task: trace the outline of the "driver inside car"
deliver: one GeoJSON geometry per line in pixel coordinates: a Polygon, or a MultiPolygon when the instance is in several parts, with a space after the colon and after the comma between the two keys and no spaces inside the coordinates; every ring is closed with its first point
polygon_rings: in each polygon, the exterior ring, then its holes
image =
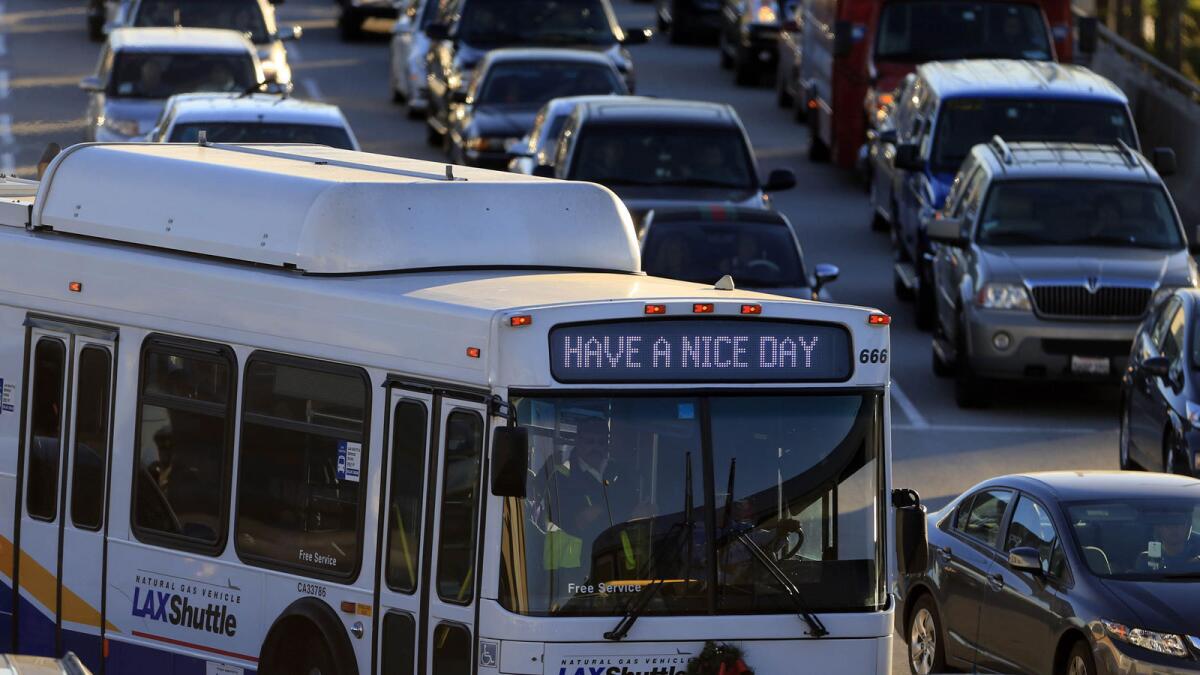
{"type": "Polygon", "coordinates": [[[1147,514],[1153,517],[1152,532],[1152,539],[1148,542],[1146,550],[1139,555],[1135,565],[1138,572],[1155,572],[1159,571],[1180,572],[1193,572],[1200,571],[1200,537],[1194,536],[1192,528],[1193,514],[1190,509],[1147,514]]]}

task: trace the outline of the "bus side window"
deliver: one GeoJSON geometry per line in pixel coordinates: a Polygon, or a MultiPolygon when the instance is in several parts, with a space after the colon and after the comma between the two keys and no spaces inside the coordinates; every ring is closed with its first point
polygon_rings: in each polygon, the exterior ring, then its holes
{"type": "Polygon", "coordinates": [[[207,343],[151,336],[143,347],[138,438],[135,461],[136,473],[133,488],[133,527],[139,539],[152,539],[171,547],[215,553],[223,547],[227,519],[229,460],[232,444],[234,354],[227,348],[207,343]]]}
{"type": "Polygon", "coordinates": [[[450,413],[447,419],[446,443],[438,544],[437,589],[439,597],[449,603],[469,605],[473,598],[473,578],[479,495],[479,477],[483,438],[482,421],[477,414],[460,410],[450,413]]]}
{"type": "Polygon", "coordinates": [[[53,520],[57,517],[59,463],[61,454],[64,380],[66,371],[66,347],[62,341],[51,338],[43,338],[38,341],[34,352],[33,383],[31,402],[28,492],[26,506],[29,516],[40,519],[53,520]]]}
{"type": "Polygon", "coordinates": [[[388,508],[388,541],[386,565],[386,583],[394,590],[411,594],[416,590],[421,538],[421,521],[425,475],[424,465],[427,433],[427,413],[424,405],[414,401],[401,401],[396,405],[392,428],[393,442],[391,463],[390,496],[388,508]]]}
{"type": "Polygon", "coordinates": [[[108,350],[100,347],[89,346],[80,350],[79,357],[74,436],[71,505],[71,519],[78,528],[98,530],[102,523],[105,478],[109,440],[109,406],[111,387],[111,356],[108,350]]]}
{"type": "Polygon", "coordinates": [[[437,626],[434,633],[433,674],[438,675],[469,675],[471,671],[472,641],[469,630],[460,624],[442,623],[437,626]]]}
{"type": "Polygon", "coordinates": [[[256,351],[247,361],[244,392],[236,525],[236,549],[244,560],[267,567],[284,568],[319,577],[348,578],[358,571],[361,550],[369,400],[367,374],[359,368],[256,351]]]}
{"type": "Polygon", "coordinates": [[[414,671],[413,666],[415,659],[413,648],[416,643],[416,633],[414,619],[410,614],[391,611],[386,614],[383,621],[383,642],[382,671],[383,675],[413,675],[414,671]]]}

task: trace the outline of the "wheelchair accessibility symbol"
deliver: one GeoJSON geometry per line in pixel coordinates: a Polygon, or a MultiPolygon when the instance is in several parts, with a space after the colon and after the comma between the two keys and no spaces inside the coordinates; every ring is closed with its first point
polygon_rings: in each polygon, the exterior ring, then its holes
{"type": "Polygon", "coordinates": [[[499,653],[499,643],[485,640],[480,642],[480,648],[479,663],[480,667],[497,668],[499,664],[498,651],[499,653]]]}

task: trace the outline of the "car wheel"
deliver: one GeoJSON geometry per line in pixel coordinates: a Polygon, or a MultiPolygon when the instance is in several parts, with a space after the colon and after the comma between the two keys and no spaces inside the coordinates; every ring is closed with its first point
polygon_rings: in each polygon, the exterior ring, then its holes
{"type": "Polygon", "coordinates": [[[913,675],[931,675],[943,672],[946,668],[944,649],[941,638],[940,618],[932,597],[924,594],[913,608],[908,639],[909,668],[913,675]]]}
{"type": "Polygon", "coordinates": [[[1074,644],[1067,658],[1062,675],[1097,675],[1096,667],[1087,642],[1081,639],[1074,644]]]}
{"type": "Polygon", "coordinates": [[[923,331],[928,331],[932,329],[936,311],[936,304],[934,284],[922,274],[919,280],[916,296],[915,321],[917,328],[923,331]]]}
{"type": "Polygon", "coordinates": [[[1121,470],[1130,471],[1141,469],[1131,458],[1129,407],[1129,403],[1128,399],[1123,399],[1122,404],[1122,410],[1120,418],[1119,443],[1119,466],[1121,470]]]}
{"type": "Polygon", "coordinates": [[[1181,440],[1173,433],[1169,433],[1164,443],[1165,446],[1163,456],[1163,472],[1181,475],[1191,475],[1188,464],[1188,453],[1181,440]]]}
{"type": "Polygon", "coordinates": [[[955,387],[955,401],[958,406],[965,409],[986,407],[987,402],[984,381],[972,372],[965,337],[967,331],[960,325],[959,334],[956,340],[955,387]]]}
{"type": "Polygon", "coordinates": [[[871,231],[880,232],[888,231],[890,228],[890,224],[887,219],[883,217],[881,213],[877,209],[873,209],[873,214],[871,222],[871,231]]]}
{"type": "Polygon", "coordinates": [[[893,289],[895,297],[899,300],[907,302],[912,300],[913,296],[911,291],[903,282],[899,274],[893,270],[893,289]]]}
{"type": "Polygon", "coordinates": [[[89,16],[87,21],[88,35],[89,39],[93,42],[103,42],[105,38],[103,27],[105,22],[102,15],[100,18],[89,16]]]}
{"type": "Polygon", "coordinates": [[[953,375],[955,371],[954,364],[943,359],[941,355],[941,351],[936,347],[940,341],[944,343],[945,337],[940,321],[936,321],[934,328],[934,336],[931,341],[932,366],[932,370],[935,376],[941,378],[949,377],[953,375]]]}
{"type": "Polygon", "coordinates": [[[719,64],[721,68],[727,70],[732,68],[734,63],[732,56],[729,53],[727,46],[727,39],[723,28],[722,27],[718,40],[718,46],[720,58],[719,64]]]}
{"type": "Polygon", "coordinates": [[[392,91],[392,102],[398,104],[402,104],[406,102],[406,98],[402,92],[397,88],[393,84],[392,91]]]}
{"type": "Polygon", "coordinates": [[[752,86],[758,84],[759,80],[759,74],[756,70],[753,63],[748,56],[743,54],[740,49],[734,63],[735,81],[736,86],[752,86]]]}
{"type": "Polygon", "coordinates": [[[808,159],[813,162],[818,163],[828,162],[830,158],[830,149],[820,137],[818,132],[817,115],[815,111],[807,117],[810,134],[810,143],[808,153],[808,159]]]}
{"type": "Polygon", "coordinates": [[[781,64],[777,69],[775,84],[776,92],[776,104],[781,108],[788,108],[795,104],[794,97],[788,92],[786,82],[786,71],[781,64]]]}

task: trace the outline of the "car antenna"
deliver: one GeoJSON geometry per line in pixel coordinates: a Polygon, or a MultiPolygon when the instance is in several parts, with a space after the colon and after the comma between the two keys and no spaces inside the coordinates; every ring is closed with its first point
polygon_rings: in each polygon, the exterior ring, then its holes
{"type": "Polygon", "coordinates": [[[201,147],[208,147],[207,133],[205,129],[202,129],[198,131],[197,145],[201,147]]]}
{"type": "Polygon", "coordinates": [[[719,279],[714,286],[714,290],[727,291],[731,291],[735,290],[735,285],[734,280],[731,275],[726,274],[719,279]]]}

